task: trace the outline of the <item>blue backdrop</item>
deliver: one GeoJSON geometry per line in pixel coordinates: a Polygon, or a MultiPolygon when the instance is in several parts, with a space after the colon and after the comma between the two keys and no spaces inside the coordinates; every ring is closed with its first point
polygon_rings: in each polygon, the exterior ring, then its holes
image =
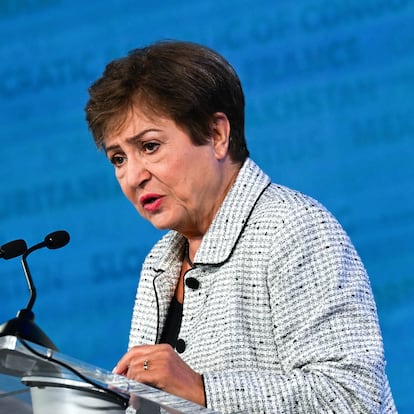
{"type": "MultiPolygon", "coordinates": [[[[218,4],[216,0],[154,0],[150,2],[121,0],[0,0],[0,137],[1,143],[0,244],[22,237],[31,245],[41,241],[48,232],[64,228],[71,233],[71,243],[61,251],[40,250],[28,258],[39,295],[34,308],[36,320],[62,352],[111,370],[126,348],[131,311],[142,259],[161,234],[142,220],[122,196],[106,158],[95,149],[84,120],[83,108],[87,99],[86,87],[100,75],[106,63],[131,49],[159,39],[172,38],[201,42],[220,51],[236,68],[244,85],[247,101],[247,137],[252,156],[275,181],[307,193],[323,202],[338,218],[352,238],[370,274],[384,336],[388,374],[400,413],[414,413],[414,399],[411,382],[414,370],[413,346],[414,282],[413,250],[414,210],[413,162],[414,150],[414,2],[407,0],[299,0],[288,2],[269,0],[229,0],[218,4]]],[[[28,290],[18,259],[0,263],[0,323],[9,319],[28,303],[28,290]]]]}

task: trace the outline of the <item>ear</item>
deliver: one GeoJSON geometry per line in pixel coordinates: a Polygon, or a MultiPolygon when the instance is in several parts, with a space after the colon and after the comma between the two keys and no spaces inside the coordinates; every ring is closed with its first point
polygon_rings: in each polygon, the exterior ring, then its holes
{"type": "Polygon", "coordinates": [[[224,159],[228,154],[229,145],[230,139],[230,123],[226,115],[222,112],[218,112],[213,114],[211,122],[211,132],[212,144],[214,149],[215,155],[218,160],[224,159]]]}

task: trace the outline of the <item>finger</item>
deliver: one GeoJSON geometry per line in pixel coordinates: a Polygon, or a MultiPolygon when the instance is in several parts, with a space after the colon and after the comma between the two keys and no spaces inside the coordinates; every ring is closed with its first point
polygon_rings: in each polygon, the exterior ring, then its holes
{"type": "Polygon", "coordinates": [[[155,386],[158,388],[164,388],[170,381],[176,371],[183,363],[174,351],[171,346],[161,345],[155,345],[149,349],[147,353],[142,353],[140,357],[136,357],[131,360],[125,375],[129,378],[144,383],[155,386]]]}
{"type": "Polygon", "coordinates": [[[149,383],[154,375],[157,375],[158,369],[158,361],[150,356],[141,356],[143,357],[133,359],[127,369],[124,375],[131,379],[141,382],[149,383]]]}
{"type": "Polygon", "coordinates": [[[169,365],[168,360],[172,357],[168,355],[174,352],[171,347],[166,347],[163,345],[155,345],[147,349],[141,350],[140,354],[135,353],[128,366],[127,370],[124,375],[128,378],[143,383],[158,387],[165,381],[162,381],[163,377],[166,376],[169,371],[164,368],[169,365]]]}
{"type": "Polygon", "coordinates": [[[116,364],[112,371],[114,374],[125,375],[128,370],[129,366],[128,361],[129,360],[124,357],[116,364]]]}
{"type": "Polygon", "coordinates": [[[147,346],[137,346],[132,348],[126,353],[124,355],[118,362],[114,369],[113,368],[113,373],[118,374],[125,375],[127,372],[131,364],[136,360],[140,360],[148,351],[149,347],[147,346]]]}

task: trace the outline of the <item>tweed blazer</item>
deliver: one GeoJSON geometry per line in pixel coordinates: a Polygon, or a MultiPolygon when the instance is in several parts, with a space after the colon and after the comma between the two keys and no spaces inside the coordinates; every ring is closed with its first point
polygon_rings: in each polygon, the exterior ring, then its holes
{"type": "MultiPolygon", "coordinates": [[[[332,215],[320,204],[309,197],[282,186],[271,183],[269,177],[249,158],[244,164],[203,239],[194,259],[194,268],[186,273],[182,323],[177,348],[183,360],[203,376],[207,407],[223,413],[241,412],[254,413],[396,413],[386,374],[382,341],[375,304],[366,271],[347,235],[332,215]]],[[[132,317],[129,346],[158,343],[180,272],[185,241],[180,234],[170,231],[152,248],[143,265],[132,317]]]]}

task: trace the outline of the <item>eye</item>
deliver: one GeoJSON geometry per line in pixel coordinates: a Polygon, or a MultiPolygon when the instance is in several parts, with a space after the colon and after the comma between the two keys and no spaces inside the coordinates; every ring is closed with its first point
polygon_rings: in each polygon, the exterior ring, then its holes
{"type": "Polygon", "coordinates": [[[143,142],[142,145],[143,150],[145,153],[150,154],[156,151],[160,145],[159,143],[150,141],[148,142],[143,142]]]}
{"type": "Polygon", "coordinates": [[[123,165],[121,164],[124,164],[126,160],[126,157],[121,155],[112,155],[114,156],[110,157],[110,161],[115,167],[119,167],[123,165]]]}

